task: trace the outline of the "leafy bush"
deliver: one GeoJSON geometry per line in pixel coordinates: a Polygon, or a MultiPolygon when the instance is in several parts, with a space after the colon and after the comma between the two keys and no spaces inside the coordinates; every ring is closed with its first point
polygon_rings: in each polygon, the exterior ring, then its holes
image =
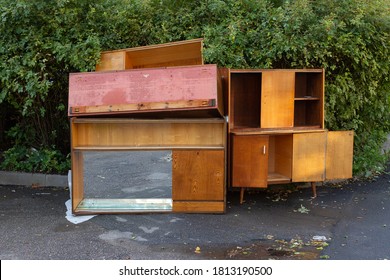
{"type": "Polygon", "coordinates": [[[55,173],[63,173],[70,169],[70,161],[69,157],[64,157],[58,150],[45,148],[38,150],[21,146],[15,146],[7,150],[4,154],[4,161],[0,165],[1,168],[5,170],[20,171],[34,172],[55,173]]]}
{"type": "MultiPolygon", "coordinates": [[[[34,148],[38,151],[45,149],[56,151],[64,155],[69,154],[69,129],[67,117],[67,103],[68,73],[93,70],[99,58],[99,51],[203,37],[205,42],[204,55],[206,62],[234,68],[326,68],[326,127],[332,130],[355,129],[355,147],[354,174],[368,174],[374,170],[381,170],[389,155],[381,155],[379,148],[390,131],[390,82],[389,78],[390,4],[388,0],[369,1],[361,0],[336,1],[330,0],[272,0],[203,0],[199,1],[169,0],[55,0],[48,5],[44,0],[0,0],[0,105],[12,109],[12,117],[4,127],[13,127],[7,130],[7,148],[20,147],[34,148]]],[[[14,151],[3,154],[5,161],[14,151]]]]}

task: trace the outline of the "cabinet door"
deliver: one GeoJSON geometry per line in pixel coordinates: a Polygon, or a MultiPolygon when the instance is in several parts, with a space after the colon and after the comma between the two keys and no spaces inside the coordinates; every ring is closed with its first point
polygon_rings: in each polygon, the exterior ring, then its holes
{"type": "Polygon", "coordinates": [[[267,71],[262,73],[262,83],[261,106],[261,128],[282,128],[293,127],[294,121],[294,101],[295,79],[295,73],[292,71],[267,71]]]}
{"type": "Polygon", "coordinates": [[[326,164],[326,179],[347,179],[352,177],[353,150],[353,138],[354,134],[353,131],[331,131],[333,132],[328,132],[327,137],[326,164]]]}
{"type": "Polygon", "coordinates": [[[268,148],[269,136],[234,136],[233,139],[232,166],[232,187],[256,187],[263,188],[267,187],[268,165],[268,148]]]}
{"type": "Polygon", "coordinates": [[[326,138],[326,132],[318,132],[314,133],[301,133],[293,135],[293,171],[292,182],[308,182],[323,181],[325,178],[325,160],[326,138]]]}
{"type": "Polygon", "coordinates": [[[175,201],[224,201],[225,187],[225,161],[224,150],[174,150],[172,154],[172,199],[175,201]]]}

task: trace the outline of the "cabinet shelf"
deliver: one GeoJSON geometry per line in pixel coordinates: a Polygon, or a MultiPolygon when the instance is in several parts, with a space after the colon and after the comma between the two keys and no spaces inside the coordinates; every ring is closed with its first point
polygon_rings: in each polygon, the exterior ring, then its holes
{"type": "Polygon", "coordinates": [[[272,173],[268,173],[268,180],[267,178],[268,184],[278,184],[289,183],[291,182],[291,178],[279,173],[271,172],[272,173]]]}
{"type": "Polygon", "coordinates": [[[285,134],[300,133],[321,132],[326,131],[323,129],[318,125],[310,125],[312,126],[306,125],[308,126],[297,126],[290,129],[271,129],[249,128],[237,128],[230,130],[230,133],[234,135],[276,135],[285,134]]]}
{"type": "Polygon", "coordinates": [[[293,99],[296,101],[320,101],[320,98],[316,97],[297,97],[293,99]]]}

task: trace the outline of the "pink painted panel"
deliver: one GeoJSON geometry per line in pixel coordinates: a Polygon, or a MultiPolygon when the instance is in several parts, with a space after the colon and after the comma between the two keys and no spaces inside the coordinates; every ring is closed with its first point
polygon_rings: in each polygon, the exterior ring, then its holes
{"type": "Polygon", "coordinates": [[[134,104],[154,102],[167,102],[206,99],[216,99],[215,108],[218,106],[217,65],[200,65],[198,66],[189,66],[158,68],[140,69],[117,71],[103,72],[71,73],[69,79],[69,108],[74,107],[111,105],[122,104],[134,104]]]}

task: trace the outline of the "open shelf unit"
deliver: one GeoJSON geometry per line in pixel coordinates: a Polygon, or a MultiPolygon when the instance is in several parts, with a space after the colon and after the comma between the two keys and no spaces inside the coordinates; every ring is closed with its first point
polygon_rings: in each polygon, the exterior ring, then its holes
{"type": "Polygon", "coordinates": [[[322,69],[307,69],[271,70],[254,69],[242,70],[229,69],[227,76],[228,81],[229,111],[230,122],[228,131],[244,129],[243,130],[253,129],[262,130],[303,128],[312,129],[324,129],[324,73],[322,69]]]}

